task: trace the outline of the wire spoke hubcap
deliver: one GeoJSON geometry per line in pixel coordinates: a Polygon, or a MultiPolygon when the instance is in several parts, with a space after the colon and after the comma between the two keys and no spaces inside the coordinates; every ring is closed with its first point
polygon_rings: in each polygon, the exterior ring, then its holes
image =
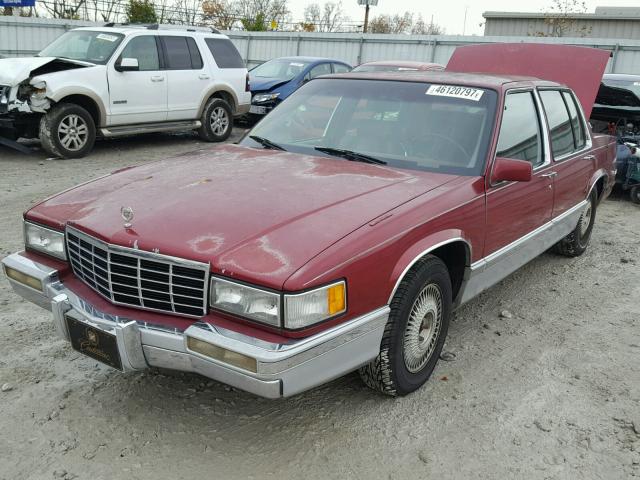
{"type": "Polygon", "coordinates": [[[404,360],[406,368],[412,373],[416,373],[423,369],[434,353],[442,324],[442,295],[439,287],[435,284],[427,284],[418,295],[411,309],[404,335],[404,360]]]}
{"type": "Polygon", "coordinates": [[[211,129],[215,135],[222,135],[227,129],[230,123],[229,118],[225,109],[221,107],[215,107],[210,116],[210,123],[211,129]]]}
{"type": "Polygon", "coordinates": [[[583,211],[580,221],[580,233],[581,237],[585,236],[588,230],[591,223],[592,212],[593,212],[590,200],[587,205],[583,211]]]}
{"type": "Polygon", "coordinates": [[[74,114],[71,114],[64,117],[61,121],[58,127],[58,138],[63,147],[71,151],[77,151],[83,148],[86,144],[88,140],[89,129],[84,119],[78,115],[74,114]]]}

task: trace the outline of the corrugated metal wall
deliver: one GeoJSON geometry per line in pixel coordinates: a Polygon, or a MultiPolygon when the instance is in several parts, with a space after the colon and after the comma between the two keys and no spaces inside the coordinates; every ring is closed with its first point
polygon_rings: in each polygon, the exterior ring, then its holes
{"type": "MultiPolygon", "coordinates": [[[[611,19],[578,19],[574,22],[567,22],[571,30],[566,36],[576,36],[592,38],[627,39],[640,39],[640,19],[636,18],[627,20],[611,19]]],[[[535,35],[540,32],[551,35],[553,28],[546,19],[538,17],[529,17],[516,16],[512,17],[487,17],[484,32],[488,36],[526,36],[535,35]]]]}
{"type": "MultiPolygon", "coordinates": [[[[608,72],[640,74],[640,40],[534,37],[524,36],[437,36],[379,35],[270,32],[243,32],[233,31],[228,34],[250,67],[275,57],[295,55],[321,56],[337,58],[354,65],[371,60],[408,59],[446,64],[457,46],[475,43],[522,42],[559,43],[590,46],[612,51],[614,55],[609,64],[608,72]]],[[[0,17],[0,55],[13,56],[22,56],[34,54],[67,30],[85,25],[101,25],[87,22],[15,17],[0,17]]]]}

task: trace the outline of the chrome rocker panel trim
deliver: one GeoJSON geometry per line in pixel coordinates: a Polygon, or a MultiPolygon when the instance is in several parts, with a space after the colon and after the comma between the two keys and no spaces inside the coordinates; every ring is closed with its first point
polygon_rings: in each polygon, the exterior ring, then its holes
{"type": "Polygon", "coordinates": [[[56,270],[28,259],[17,253],[2,259],[4,265],[40,279],[43,283],[44,291],[40,292],[8,279],[14,290],[25,299],[52,311],[53,321],[58,336],[69,341],[65,315],[115,335],[125,372],[155,367],[198,373],[202,375],[263,397],[274,398],[291,396],[327,382],[352,371],[367,363],[377,356],[385,325],[388,319],[389,307],[385,306],[362,316],[303,339],[294,339],[284,344],[272,343],[203,322],[194,323],[184,331],[166,329],[130,318],[108,314],[99,310],[67,288],[58,279],[56,270]],[[247,371],[189,350],[187,346],[187,336],[257,359],[257,373],[247,371]]]}

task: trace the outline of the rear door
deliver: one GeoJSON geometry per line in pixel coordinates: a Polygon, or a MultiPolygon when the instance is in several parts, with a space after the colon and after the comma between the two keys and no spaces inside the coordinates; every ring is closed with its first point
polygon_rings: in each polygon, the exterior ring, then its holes
{"type": "Polygon", "coordinates": [[[569,90],[559,89],[544,89],[539,91],[549,128],[553,160],[552,171],[554,176],[555,190],[553,217],[558,217],[578,204],[586,198],[586,189],[592,174],[596,169],[596,158],[591,152],[591,143],[586,128],[586,124],[574,96],[569,90]]]}
{"type": "MultiPolygon", "coordinates": [[[[540,107],[537,97],[533,89],[511,90],[506,94],[496,156],[529,161],[533,168],[533,179],[528,182],[504,182],[496,185],[488,184],[487,189],[487,229],[485,247],[485,258],[490,258],[493,254],[497,263],[524,248],[529,252],[535,251],[535,237],[530,241],[534,243],[532,250],[523,240],[528,235],[551,220],[553,204],[553,179],[549,174],[551,160],[547,151],[540,107]]],[[[526,253],[527,261],[540,251],[530,256],[526,253]]]]}
{"type": "Polygon", "coordinates": [[[168,120],[193,120],[197,117],[202,99],[203,93],[208,87],[211,81],[211,74],[204,67],[202,56],[194,39],[190,37],[182,36],[164,35],[160,37],[162,44],[168,81],[168,120]]]}
{"type": "Polygon", "coordinates": [[[162,64],[155,36],[149,35],[142,35],[131,38],[125,46],[115,62],[108,66],[108,73],[110,114],[109,125],[121,125],[164,121],[167,117],[167,74],[162,69],[162,64]],[[139,71],[120,72],[115,69],[122,58],[133,58],[138,61],[139,71]]]}

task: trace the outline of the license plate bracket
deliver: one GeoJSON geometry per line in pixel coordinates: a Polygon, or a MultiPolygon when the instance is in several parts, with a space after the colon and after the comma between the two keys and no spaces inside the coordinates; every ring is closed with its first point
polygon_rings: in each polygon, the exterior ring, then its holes
{"type": "Polygon", "coordinates": [[[267,108],[263,106],[261,106],[251,105],[250,108],[249,112],[253,114],[266,114],[267,112],[267,108]]]}
{"type": "Polygon", "coordinates": [[[70,340],[73,349],[87,356],[118,370],[123,371],[122,363],[116,337],[115,335],[80,321],[67,315],[65,315],[70,340]]]}

